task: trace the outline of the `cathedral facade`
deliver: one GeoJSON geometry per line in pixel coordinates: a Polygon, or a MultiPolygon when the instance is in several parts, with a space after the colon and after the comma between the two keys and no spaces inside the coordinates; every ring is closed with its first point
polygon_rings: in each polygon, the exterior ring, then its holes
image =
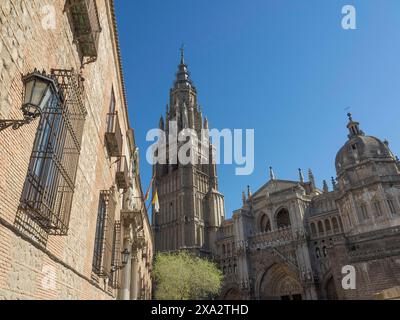
{"type": "Polygon", "coordinates": [[[225,283],[222,293],[222,299],[291,299],[386,299],[399,297],[400,269],[400,163],[390,150],[388,142],[364,134],[349,113],[348,139],[336,156],[337,179],[332,179],[333,190],[329,190],[326,180],[322,190],[317,188],[313,174],[309,170],[307,182],[299,169],[299,181],[289,181],[276,179],[271,167],[269,181],[252,195],[250,191],[243,195],[243,207],[234,212],[232,219],[224,221],[218,232],[218,261],[225,275],[225,283]]]}
{"type": "MultiPolygon", "coordinates": [[[[270,167],[270,180],[253,194],[248,187],[247,194],[243,193],[243,206],[234,212],[231,219],[225,219],[223,195],[219,192],[216,165],[211,161],[207,164],[177,164],[168,152],[166,164],[154,164],[153,194],[157,190],[161,210],[153,210],[153,225],[156,251],[168,251],[186,250],[214,259],[225,275],[220,299],[294,300],[387,298],[400,295],[400,163],[390,150],[388,142],[364,134],[359,125],[349,113],[348,139],[336,155],[336,166],[337,178],[332,178],[331,190],[325,180],[321,190],[317,186],[311,169],[306,180],[300,168],[298,181],[279,180],[270,167]]],[[[176,151],[182,148],[182,143],[169,136],[172,122],[176,122],[178,132],[187,128],[194,129],[197,135],[201,136],[201,129],[208,129],[208,121],[203,119],[201,108],[197,102],[197,91],[192,82],[182,54],[174,85],[170,92],[170,102],[165,116],[160,119],[159,128],[167,133],[167,149],[173,144],[176,151]]],[[[198,159],[213,159],[213,147],[211,146],[195,154],[198,159]]]]}

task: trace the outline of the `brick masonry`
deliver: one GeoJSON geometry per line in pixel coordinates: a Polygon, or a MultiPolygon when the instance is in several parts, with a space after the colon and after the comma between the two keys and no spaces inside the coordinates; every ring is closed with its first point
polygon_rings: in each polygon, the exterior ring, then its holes
{"type": "MultiPolygon", "coordinates": [[[[112,87],[115,93],[117,109],[124,140],[124,152],[130,164],[130,146],[126,134],[130,127],[127,116],[123,82],[120,72],[119,56],[116,33],[114,27],[113,2],[109,0],[96,0],[102,31],[100,35],[99,50],[97,61],[87,65],[81,70],[84,81],[84,103],[88,113],[84,129],[81,154],[79,162],[68,236],[49,236],[45,248],[38,247],[35,243],[21,237],[13,228],[23,186],[26,176],[38,120],[15,131],[10,128],[0,133],[0,299],[114,299],[117,294],[92,275],[92,263],[99,194],[100,190],[108,190],[115,183],[115,160],[109,158],[104,143],[106,116],[109,110],[112,87]],[[55,289],[48,289],[46,276],[54,270],[56,276],[55,289]]],[[[48,72],[52,69],[74,69],[79,73],[81,65],[67,16],[64,12],[65,1],[53,0],[9,0],[0,2],[0,119],[20,119],[23,88],[20,75],[32,72],[34,68],[48,72]],[[50,15],[53,11],[55,15],[55,28],[46,29],[50,15]]],[[[119,196],[116,217],[119,221],[123,196],[119,196]]]]}

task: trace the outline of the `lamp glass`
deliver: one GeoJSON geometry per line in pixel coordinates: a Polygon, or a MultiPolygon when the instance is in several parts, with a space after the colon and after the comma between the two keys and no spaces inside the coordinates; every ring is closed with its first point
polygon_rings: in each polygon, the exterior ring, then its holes
{"type": "Polygon", "coordinates": [[[129,257],[130,253],[126,248],[122,253],[122,261],[123,265],[126,265],[128,262],[129,257]]]}
{"type": "Polygon", "coordinates": [[[55,85],[54,80],[39,73],[35,72],[26,77],[24,81],[25,89],[25,93],[24,104],[22,107],[23,112],[26,117],[34,118],[40,115],[47,105],[48,101],[55,92],[55,85]]]}

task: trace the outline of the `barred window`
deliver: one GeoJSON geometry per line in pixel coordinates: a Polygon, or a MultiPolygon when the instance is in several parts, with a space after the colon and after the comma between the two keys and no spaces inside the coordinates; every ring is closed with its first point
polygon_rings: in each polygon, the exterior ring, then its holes
{"type": "Polygon", "coordinates": [[[120,267],[122,263],[121,258],[121,253],[122,249],[121,244],[121,222],[119,221],[115,221],[114,228],[113,240],[112,259],[112,268],[113,272],[110,275],[109,280],[109,284],[111,287],[116,289],[120,287],[120,283],[119,282],[120,276],[119,267],[120,267]]]}
{"type": "Polygon", "coordinates": [[[95,238],[93,260],[93,272],[100,277],[109,277],[111,272],[114,229],[115,210],[114,191],[112,188],[111,190],[101,191],[99,201],[95,238]]]}
{"type": "Polygon", "coordinates": [[[27,175],[21,196],[19,210],[27,215],[49,234],[56,235],[67,235],[74,190],[84,124],[86,113],[82,100],[82,84],[80,76],[69,70],[52,70],[52,75],[58,84],[58,91],[53,94],[42,113],[36,134],[27,175]]]}

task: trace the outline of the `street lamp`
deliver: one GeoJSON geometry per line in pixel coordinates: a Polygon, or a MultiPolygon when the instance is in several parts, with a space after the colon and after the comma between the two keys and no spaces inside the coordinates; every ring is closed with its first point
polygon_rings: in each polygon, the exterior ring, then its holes
{"type": "Polygon", "coordinates": [[[57,86],[54,79],[43,72],[41,73],[36,70],[35,71],[22,77],[22,81],[24,85],[24,101],[21,108],[24,118],[21,120],[0,120],[0,131],[1,131],[11,126],[15,130],[19,129],[23,125],[31,123],[34,119],[38,118],[46,107],[49,100],[57,91],[57,86]]]}
{"type": "Polygon", "coordinates": [[[129,250],[125,248],[125,250],[121,252],[122,258],[122,265],[120,266],[112,266],[111,274],[112,273],[113,273],[124,268],[128,263],[130,255],[130,251],[129,250]]]}

